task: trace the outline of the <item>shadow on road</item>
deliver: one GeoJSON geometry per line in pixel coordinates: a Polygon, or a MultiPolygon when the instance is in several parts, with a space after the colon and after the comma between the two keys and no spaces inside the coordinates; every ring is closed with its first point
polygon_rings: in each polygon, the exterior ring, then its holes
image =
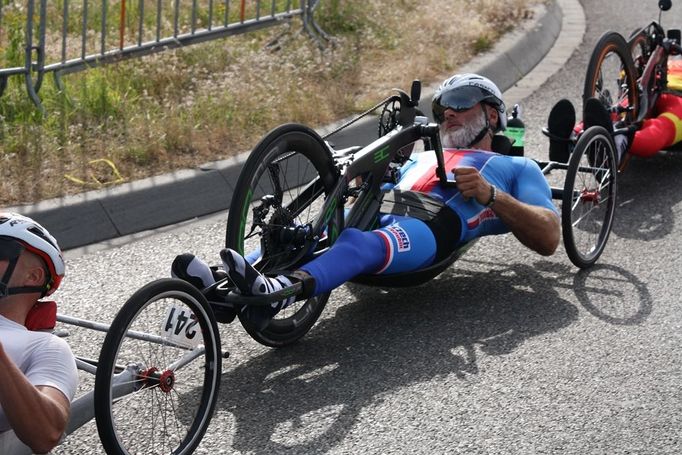
{"type": "Polygon", "coordinates": [[[616,325],[636,325],[645,321],[652,311],[652,298],[646,285],[633,274],[618,266],[603,264],[597,264],[591,268],[580,271],[574,275],[573,289],[581,305],[591,314],[606,322],[616,325]]]}
{"type": "Polygon", "coordinates": [[[674,215],[671,208],[682,200],[682,187],[679,183],[682,175],[682,151],[676,151],[646,159],[633,159],[624,173],[618,176],[618,202],[612,231],[621,237],[648,241],[658,239],[670,234],[674,225],[674,215]]]}
{"type": "Polygon", "coordinates": [[[234,449],[257,453],[324,453],[352,434],[359,415],[368,406],[377,404],[390,391],[434,380],[448,381],[456,387],[459,380],[478,373],[478,356],[495,356],[509,354],[530,337],[558,330],[571,324],[577,318],[578,308],[559,297],[554,282],[541,275],[536,266],[518,264],[498,266],[493,271],[473,272],[451,269],[424,286],[386,291],[358,286],[349,288],[357,300],[341,307],[335,316],[324,320],[302,341],[289,348],[269,351],[224,374],[218,410],[234,415],[234,449]],[[457,280],[456,285],[439,285],[440,280],[457,280]]]}

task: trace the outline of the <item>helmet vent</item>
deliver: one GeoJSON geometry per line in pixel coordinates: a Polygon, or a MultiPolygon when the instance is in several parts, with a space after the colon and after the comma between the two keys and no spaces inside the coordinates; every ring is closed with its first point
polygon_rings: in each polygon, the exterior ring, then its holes
{"type": "Polygon", "coordinates": [[[45,234],[43,230],[35,226],[33,226],[26,229],[30,232],[35,235],[39,237],[51,245],[56,249],[59,249],[57,245],[47,236],[45,234]]]}

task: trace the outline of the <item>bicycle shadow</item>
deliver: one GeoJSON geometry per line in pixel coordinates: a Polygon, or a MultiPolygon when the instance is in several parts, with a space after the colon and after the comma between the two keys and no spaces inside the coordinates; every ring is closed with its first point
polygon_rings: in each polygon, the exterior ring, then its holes
{"type": "Polygon", "coordinates": [[[649,158],[633,158],[624,173],[618,176],[618,201],[612,231],[621,237],[648,241],[663,238],[671,233],[674,223],[674,214],[671,209],[682,199],[682,187],[678,184],[682,173],[682,152],[669,152],[649,158]]]}
{"type": "Polygon", "coordinates": [[[428,284],[418,287],[381,292],[373,288],[352,289],[357,301],[339,308],[336,315],[323,321],[302,341],[286,349],[268,351],[224,374],[221,388],[224,399],[218,401],[217,411],[231,413],[234,418],[233,449],[262,453],[324,453],[348,437],[360,415],[366,407],[380,403],[387,392],[439,378],[455,380],[478,374],[478,357],[504,355],[512,352],[528,338],[565,328],[578,318],[576,307],[560,297],[552,282],[536,271],[534,266],[515,264],[484,272],[448,270],[428,284]],[[457,293],[451,293],[452,284],[440,286],[438,280],[457,280],[457,293]]]}
{"type": "Polygon", "coordinates": [[[608,323],[616,325],[637,325],[643,323],[653,310],[653,300],[647,286],[635,275],[623,268],[615,265],[598,263],[588,269],[576,270],[572,267],[547,261],[539,261],[534,265],[538,271],[557,275],[557,287],[561,286],[571,290],[582,307],[592,315],[608,323]]]}

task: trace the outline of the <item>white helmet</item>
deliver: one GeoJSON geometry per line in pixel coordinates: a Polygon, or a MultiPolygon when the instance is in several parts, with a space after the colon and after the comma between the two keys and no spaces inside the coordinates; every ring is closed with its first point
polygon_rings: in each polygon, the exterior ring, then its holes
{"type": "Polygon", "coordinates": [[[6,259],[10,261],[10,265],[0,283],[0,297],[15,293],[41,291],[43,295],[50,295],[58,288],[65,273],[65,265],[62,253],[55,238],[42,226],[34,220],[16,213],[6,212],[0,212],[0,259],[6,259]],[[39,256],[45,262],[49,276],[45,284],[39,288],[16,288],[12,291],[7,286],[19,255],[23,248],[39,256]]]}
{"type": "Polygon", "coordinates": [[[449,108],[456,111],[467,110],[479,103],[484,103],[495,107],[499,114],[495,132],[506,129],[507,121],[505,104],[502,99],[502,94],[498,87],[488,78],[473,73],[455,74],[443,82],[434,93],[432,101],[432,109],[435,120],[439,123],[443,123],[445,110],[449,108]]]}

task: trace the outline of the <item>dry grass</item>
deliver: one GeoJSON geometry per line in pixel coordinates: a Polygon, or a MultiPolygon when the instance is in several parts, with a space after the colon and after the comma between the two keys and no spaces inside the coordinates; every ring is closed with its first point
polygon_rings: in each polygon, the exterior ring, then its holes
{"type": "Polygon", "coordinates": [[[449,75],[477,52],[487,49],[497,38],[529,14],[529,8],[543,0],[424,0],[418,3],[407,0],[323,0],[316,16],[320,25],[334,36],[334,44],[321,51],[302,30],[299,22],[247,35],[237,36],[65,77],[68,99],[58,93],[49,80],[41,91],[48,113],[46,117],[26,113],[31,109],[19,80],[12,83],[0,103],[0,205],[20,204],[101,187],[120,180],[112,167],[97,158],[110,160],[125,181],[141,178],[224,158],[250,149],[268,129],[284,122],[295,121],[317,127],[366,109],[388,94],[393,87],[407,88],[415,77],[429,84],[449,75]]]}

